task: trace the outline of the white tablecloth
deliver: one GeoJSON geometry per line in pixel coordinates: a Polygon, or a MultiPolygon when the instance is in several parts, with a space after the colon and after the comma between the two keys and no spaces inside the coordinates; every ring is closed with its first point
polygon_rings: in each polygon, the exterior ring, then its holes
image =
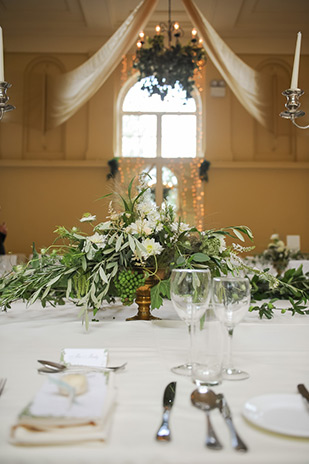
{"type": "Polygon", "coordinates": [[[223,451],[211,451],[204,447],[206,426],[205,415],[190,404],[190,395],[194,387],[190,379],[173,374],[169,368],[185,361],[188,341],[187,327],[179,320],[168,302],[161,310],[152,312],[165,319],[158,321],[143,321],[125,322],[125,318],[135,314],[136,307],[125,308],[119,306],[99,312],[96,317],[100,322],[92,322],[87,332],[78,317],[78,310],[71,305],[63,307],[42,309],[38,303],[27,309],[23,303],[15,303],[9,313],[0,313],[0,346],[1,352],[0,377],[7,377],[7,383],[0,400],[0,462],[4,464],[80,463],[103,464],[203,464],[208,463],[309,464],[309,439],[299,439],[275,434],[257,428],[246,422],[241,413],[244,402],[254,396],[272,393],[297,393],[297,383],[309,384],[309,316],[278,315],[272,320],[259,320],[257,315],[249,315],[235,330],[234,356],[237,366],[250,372],[250,379],[243,381],[226,381],[213,389],[217,392],[223,392],[229,402],[237,430],[249,447],[249,452],[242,456],[231,448],[228,430],[218,410],[212,412],[213,423],[224,445],[223,451]],[[109,364],[128,362],[126,370],[116,375],[117,399],[109,436],[106,442],[85,443],[72,446],[20,447],[11,445],[8,440],[9,430],[22,408],[28,403],[45,380],[43,376],[37,374],[37,359],[59,360],[60,350],[66,347],[109,348],[109,364]],[[170,443],[155,442],[154,435],[161,421],[163,392],[166,385],[173,380],[177,381],[176,401],[172,410],[170,422],[173,438],[170,443]]]}

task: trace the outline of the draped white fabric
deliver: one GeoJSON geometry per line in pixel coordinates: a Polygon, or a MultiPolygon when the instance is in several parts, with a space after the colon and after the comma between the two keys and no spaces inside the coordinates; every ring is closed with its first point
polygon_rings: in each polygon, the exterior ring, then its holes
{"type": "Polygon", "coordinates": [[[99,89],[104,83],[119,63],[123,55],[127,53],[132,44],[136,38],[137,32],[143,29],[157,4],[158,0],[142,0],[125,21],[113,35],[90,59],[74,70],[58,76],[49,77],[47,117],[47,129],[51,129],[58,126],[66,121],[76,113],[99,89]]]}
{"type": "Polygon", "coordinates": [[[271,81],[269,76],[254,70],[241,60],[226,44],[221,38],[196,6],[192,0],[182,0],[188,15],[195,26],[198,30],[200,36],[203,40],[203,44],[208,56],[220,73],[239,101],[250,114],[263,126],[271,130],[271,110],[270,106],[271,98],[271,81]]]}
{"type": "MultiPolygon", "coordinates": [[[[47,130],[58,126],[66,121],[76,113],[98,90],[104,83],[119,63],[123,55],[127,53],[136,38],[137,32],[145,27],[159,0],[142,0],[121,26],[105,44],[88,60],[76,69],[58,76],[49,76],[47,114],[47,130]]],[[[270,77],[252,69],[245,63],[228,47],[201,13],[192,0],[182,0],[185,8],[192,22],[196,26],[203,41],[203,45],[209,57],[237,98],[247,111],[262,125],[270,130],[272,126],[270,104],[271,100],[270,96],[271,84],[270,77]]]]}

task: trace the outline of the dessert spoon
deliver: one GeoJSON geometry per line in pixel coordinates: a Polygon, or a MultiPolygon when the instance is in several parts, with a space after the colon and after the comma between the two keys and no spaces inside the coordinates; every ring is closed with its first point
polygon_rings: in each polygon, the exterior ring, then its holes
{"type": "Polygon", "coordinates": [[[210,417],[210,411],[218,406],[217,397],[215,393],[211,389],[199,390],[197,389],[192,392],[191,397],[191,401],[194,406],[206,412],[207,422],[207,435],[205,444],[208,448],[216,450],[221,450],[223,447],[221,443],[217,437],[211,422],[210,417]]]}
{"type": "Polygon", "coordinates": [[[115,372],[124,369],[127,364],[127,362],[119,366],[109,366],[103,367],[105,366],[99,367],[88,366],[72,365],[68,366],[64,364],[55,362],[42,360],[37,361],[45,367],[38,369],[38,372],[43,373],[57,373],[62,372],[66,370],[70,370],[95,371],[102,372],[107,371],[111,371],[115,372]]]}

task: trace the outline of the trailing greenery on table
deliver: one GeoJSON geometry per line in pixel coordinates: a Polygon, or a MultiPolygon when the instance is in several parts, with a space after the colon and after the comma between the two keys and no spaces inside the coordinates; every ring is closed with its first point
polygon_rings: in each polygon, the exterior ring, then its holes
{"type": "Polygon", "coordinates": [[[282,313],[289,312],[293,315],[295,314],[308,315],[309,311],[307,303],[309,299],[309,273],[303,274],[302,264],[298,269],[290,269],[285,272],[283,276],[278,277],[280,284],[274,288],[265,280],[260,279],[258,275],[254,275],[250,280],[251,284],[251,297],[253,301],[270,300],[259,305],[253,305],[250,307],[250,311],[258,311],[260,318],[264,317],[271,319],[278,310],[282,313]],[[291,306],[288,308],[280,308],[280,305],[274,303],[281,300],[289,300],[291,306]]]}
{"type": "Polygon", "coordinates": [[[14,266],[13,271],[0,279],[0,306],[6,311],[14,301],[20,299],[30,304],[40,300],[44,308],[48,303],[54,306],[65,304],[69,300],[73,301],[80,310],[80,315],[88,326],[89,310],[95,315],[97,311],[104,308],[104,301],[108,304],[115,302],[118,297],[124,304],[132,304],[136,295],[136,291],[149,275],[156,275],[159,269],[165,269],[165,276],[151,290],[151,303],[152,309],[161,307],[164,298],[170,298],[169,283],[170,270],[174,268],[209,268],[213,276],[242,271],[250,271],[255,274],[251,281],[255,299],[263,295],[267,298],[272,297],[271,291],[282,292],[281,286],[290,291],[292,300],[302,298],[304,303],[308,297],[308,288],[300,275],[294,275],[292,281],[278,280],[269,273],[252,269],[245,265],[239,257],[239,253],[252,249],[242,247],[238,242],[244,242],[246,237],[252,241],[253,237],[249,228],[245,226],[237,226],[201,231],[182,222],[171,206],[165,203],[159,209],[152,200],[147,175],[141,175],[137,184],[134,179],[129,183],[127,194],[115,193],[109,207],[109,214],[105,222],[97,222],[95,216],[87,212],[79,221],[89,223],[92,232],[88,235],[74,227],[69,230],[61,225],[56,230],[57,238],[54,244],[47,249],[41,249],[39,254],[33,245],[33,257],[28,263],[14,266]],[[236,243],[226,246],[226,237],[232,238],[236,243]]]}
{"type": "Polygon", "coordinates": [[[192,43],[182,46],[179,41],[167,48],[164,46],[164,37],[162,34],[147,38],[147,44],[136,51],[136,57],[132,66],[138,70],[140,75],[139,80],[150,78],[143,84],[142,89],[148,91],[149,95],[158,94],[163,101],[167,93],[169,87],[175,88],[175,84],[179,84],[180,88],[186,92],[186,98],[190,97],[194,87],[194,73],[206,62],[206,54],[204,49],[196,43],[192,43]]]}

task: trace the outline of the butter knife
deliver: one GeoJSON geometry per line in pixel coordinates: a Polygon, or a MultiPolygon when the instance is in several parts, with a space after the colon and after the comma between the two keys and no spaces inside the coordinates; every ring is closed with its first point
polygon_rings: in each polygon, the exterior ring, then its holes
{"type": "Polygon", "coordinates": [[[156,440],[161,441],[170,441],[171,437],[171,433],[169,427],[169,421],[170,411],[174,403],[175,396],[176,392],[176,382],[170,382],[165,389],[163,399],[163,407],[164,409],[163,414],[162,423],[156,435],[156,440]]]}
{"type": "Polygon", "coordinates": [[[219,409],[230,431],[232,443],[233,448],[237,451],[245,452],[249,450],[238,434],[233,423],[230,409],[223,394],[217,394],[218,404],[219,409]]]}
{"type": "Polygon", "coordinates": [[[297,387],[299,392],[307,401],[309,404],[309,392],[305,386],[304,384],[301,384],[297,385],[297,387]]]}

